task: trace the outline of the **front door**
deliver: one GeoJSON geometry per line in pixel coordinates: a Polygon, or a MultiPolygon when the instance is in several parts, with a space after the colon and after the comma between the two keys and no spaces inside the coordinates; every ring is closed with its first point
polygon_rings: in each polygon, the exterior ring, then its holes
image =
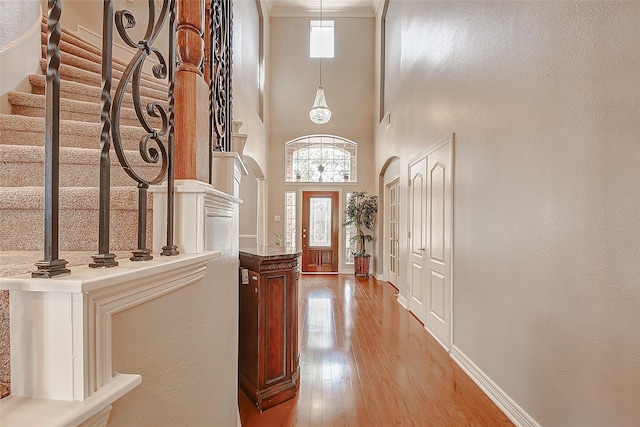
{"type": "Polygon", "coordinates": [[[426,212],[426,158],[423,158],[418,161],[410,165],[409,190],[410,227],[409,244],[410,267],[409,276],[409,289],[410,293],[409,308],[412,313],[425,325],[425,290],[423,284],[425,273],[426,253],[426,238],[425,234],[426,228],[425,224],[426,212]]]}
{"type": "Polygon", "coordinates": [[[339,198],[339,192],[317,191],[303,191],[302,220],[302,272],[338,272],[338,267],[339,198]]]}

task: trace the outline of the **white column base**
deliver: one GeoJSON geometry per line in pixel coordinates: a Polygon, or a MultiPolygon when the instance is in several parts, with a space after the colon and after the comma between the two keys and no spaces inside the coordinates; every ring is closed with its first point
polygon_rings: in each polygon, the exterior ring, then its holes
{"type": "MultiPolygon", "coordinates": [[[[224,192],[205,182],[194,180],[176,180],[174,187],[174,243],[178,248],[178,252],[186,254],[199,254],[214,250],[215,234],[214,223],[209,219],[215,217],[233,217],[237,205],[241,200],[224,192]]],[[[167,185],[151,186],[148,190],[153,193],[153,252],[158,253],[162,251],[162,246],[166,245],[167,191],[167,185]]]]}
{"type": "Polygon", "coordinates": [[[211,182],[216,189],[233,196],[238,197],[239,193],[240,179],[242,175],[248,175],[248,172],[239,154],[235,152],[216,152],[212,154],[212,173],[211,182]]]}

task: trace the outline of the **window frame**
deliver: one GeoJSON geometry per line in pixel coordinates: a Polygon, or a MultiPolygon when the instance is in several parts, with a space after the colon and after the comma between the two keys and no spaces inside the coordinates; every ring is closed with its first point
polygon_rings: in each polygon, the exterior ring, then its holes
{"type": "Polygon", "coordinates": [[[317,183],[328,184],[345,184],[357,182],[357,143],[340,136],[321,134],[300,137],[287,142],[284,150],[285,172],[284,183],[313,184],[317,183]],[[298,168],[299,162],[307,161],[306,170],[298,168]],[[314,163],[319,163],[317,172],[310,167],[314,163]],[[336,156],[336,152],[341,152],[346,157],[341,159],[336,156]],[[326,169],[329,180],[324,180],[323,175],[326,169]],[[314,155],[310,154],[313,148],[314,155]],[[304,150],[307,150],[306,156],[304,150]],[[333,154],[329,155],[332,150],[333,154]]]}

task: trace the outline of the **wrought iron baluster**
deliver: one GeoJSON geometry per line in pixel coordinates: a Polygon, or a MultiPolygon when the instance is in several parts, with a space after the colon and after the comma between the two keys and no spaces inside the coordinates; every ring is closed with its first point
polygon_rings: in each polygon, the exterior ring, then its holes
{"type": "Polygon", "coordinates": [[[212,72],[211,76],[210,105],[211,120],[214,138],[212,151],[224,151],[224,140],[226,136],[225,118],[225,84],[226,80],[225,75],[226,70],[225,63],[226,44],[225,19],[225,0],[213,0],[212,15],[212,38],[211,42],[212,48],[211,60],[212,72]]]}
{"type": "MultiPolygon", "coordinates": [[[[123,73],[115,93],[111,113],[113,145],[118,159],[126,173],[138,183],[138,249],[133,251],[132,261],[142,261],[151,259],[150,250],[146,248],[147,188],[162,181],[169,167],[173,168],[171,157],[173,130],[172,123],[173,117],[173,67],[171,60],[175,65],[175,52],[169,52],[172,57],[168,66],[163,55],[153,45],[171,10],[175,10],[174,0],[164,0],[157,21],[155,11],[155,0],[148,0],[149,13],[146,32],[142,41],[135,42],[130,38],[127,31],[136,25],[135,17],[129,10],[120,10],[115,13],[116,27],[121,38],[129,46],[137,50],[123,73]],[[148,163],[160,163],[160,170],[154,178],[145,179],[135,171],[128,161],[122,143],[120,133],[120,111],[126,89],[131,83],[131,93],[137,118],[146,133],[142,135],[139,145],[139,152],[143,160],[148,163]],[[152,68],[155,78],[163,79],[170,75],[168,100],[169,104],[169,112],[158,102],[150,102],[143,109],[140,90],[142,69],[145,59],[153,53],[160,62],[152,68]],[[161,129],[155,129],[146,117],[160,118],[162,122],[161,129]],[[149,147],[149,140],[154,141],[155,147],[149,147]]],[[[177,251],[172,242],[167,243],[168,250],[163,249],[163,254],[176,254],[177,251]]],[[[171,192],[170,208],[173,213],[172,190],[171,192]]],[[[167,238],[172,240],[172,225],[167,238]]],[[[173,187],[173,180],[171,175],[171,190],[173,187]]],[[[173,38],[173,30],[169,36],[173,38]]],[[[172,221],[172,213],[168,219],[172,221]]]]}
{"type": "Polygon", "coordinates": [[[215,0],[207,0],[207,20],[206,18],[207,27],[205,30],[207,37],[205,45],[207,46],[207,54],[205,57],[205,62],[208,62],[208,74],[205,76],[208,78],[209,100],[209,169],[208,178],[209,184],[212,184],[213,164],[213,159],[212,155],[215,145],[216,133],[214,118],[215,105],[214,92],[214,60],[215,20],[215,0]]]}
{"type": "Polygon", "coordinates": [[[99,190],[99,229],[98,254],[92,256],[93,262],[88,265],[93,268],[105,268],[117,266],[119,262],[115,261],[115,254],[110,253],[109,229],[110,225],[110,154],[111,140],[110,136],[111,126],[111,110],[112,56],[113,22],[113,0],[103,0],[103,24],[102,47],[102,68],[101,119],[100,156],[99,175],[100,179],[99,190]]]}
{"type": "Polygon", "coordinates": [[[61,0],[48,0],[47,40],[47,60],[45,102],[44,189],[44,259],[35,263],[38,270],[32,273],[32,277],[47,278],[70,274],[70,270],[66,268],[67,260],[57,258],[59,254],[59,123],[60,81],[59,68],[61,61],[61,57],[59,45],[61,36],[60,18],[62,9],[61,0]]]}
{"type": "Polygon", "coordinates": [[[225,126],[227,131],[225,136],[224,145],[224,151],[231,152],[232,126],[232,102],[233,98],[232,83],[233,53],[232,48],[233,36],[233,0],[227,0],[227,4],[226,23],[225,27],[227,44],[226,45],[226,56],[227,60],[226,65],[226,80],[225,89],[226,97],[224,101],[226,104],[226,109],[225,126]]]}
{"type": "Polygon", "coordinates": [[[210,61],[210,80],[209,84],[210,110],[210,145],[212,151],[231,151],[232,110],[232,12],[233,4],[232,0],[212,0],[210,19],[211,23],[210,27],[211,37],[209,53],[210,61]]]}
{"type": "Polygon", "coordinates": [[[168,76],[169,83],[168,98],[169,119],[168,126],[168,140],[167,138],[168,150],[167,185],[167,236],[166,245],[162,247],[162,251],[161,255],[172,256],[180,254],[173,240],[174,212],[174,137],[175,115],[174,106],[175,98],[174,94],[175,86],[176,50],[175,42],[176,24],[176,0],[170,0],[169,9],[169,53],[168,76]]]}

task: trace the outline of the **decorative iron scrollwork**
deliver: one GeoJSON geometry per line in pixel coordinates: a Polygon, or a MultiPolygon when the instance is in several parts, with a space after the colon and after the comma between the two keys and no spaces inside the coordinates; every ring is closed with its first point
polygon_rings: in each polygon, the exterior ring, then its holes
{"type": "Polygon", "coordinates": [[[231,104],[232,94],[231,90],[232,60],[231,50],[232,30],[232,0],[211,0],[208,19],[209,24],[208,33],[210,38],[207,62],[209,66],[209,97],[210,119],[210,151],[231,151],[231,131],[232,127],[231,104]]]}
{"type": "Polygon", "coordinates": [[[146,232],[147,190],[150,185],[160,183],[166,175],[172,161],[170,150],[172,143],[169,139],[173,137],[173,66],[175,62],[175,51],[171,45],[169,65],[162,53],[153,45],[170,13],[175,16],[175,0],[164,0],[156,21],[156,6],[154,0],[148,0],[149,11],[146,31],[143,39],[137,42],[130,37],[128,31],[136,26],[136,19],[129,10],[118,10],[115,15],[115,24],[118,32],[125,44],[137,50],[123,73],[115,92],[111,114],[113,145],[119,161],[126,173],[137,182],[139,192],[138,215],[138,249],[133,252],[132,261],[142,261],[151,259],[150,250],[146,248],[146,232]],[[134,169],[127,158],[120,136],[120,112],[126,89],[130,85],[136,117],[145,132],[141,137],[138,148],[142,160],[147,163],[160,165],[159,170],[153,178],[145,178],[134,169]],[[153,55],[159,62],[152,67],[152,73],[157,79],[164,80],[169,76],[168,110],[159,102],[149,102],[143,108],[140,89],[143,66],[147,58],[153,55]],[[159,118],[161,122],[159,130],[151,122],[150,118],[159,118]]]}

